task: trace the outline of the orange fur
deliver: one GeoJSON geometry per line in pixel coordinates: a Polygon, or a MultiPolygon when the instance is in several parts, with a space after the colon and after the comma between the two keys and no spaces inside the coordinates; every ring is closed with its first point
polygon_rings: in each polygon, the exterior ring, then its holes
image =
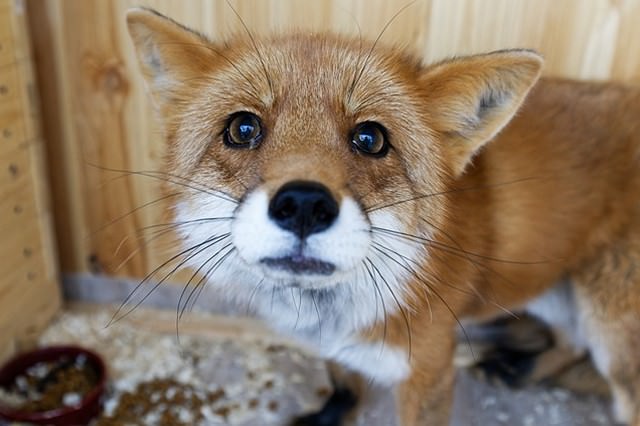
{"type": "Polygon", "coordinates": [[[426,244],[429,255],[419,266],[409,265],[414,277],[406,283],[407,306],[361,331],[362,338],[377,342],[384,335],[388,346],[406,348],[411,344],[410,376],[397,387],[398,412],[403,426],[418,424],[443,425],[448,419],[453,381],[452,359],[458,318],[487,318],[506,309],[518,309],[565,277],[573,280],[577,310],[583,318],[590,348],[606,347],[607,361],[598,366],[611,383],[620,419],[640,426],[640,358],[640,318],[640,248],[637,243],[640,233],[640,90],[625,86],[542,79],[515,113],[539,75],[542,60],[533,52],[517,50],[461,58],[427,66],[398,50],[331,35],[286,35],[258,40],[256,45],[246,36],[232,37],[223,44],[210,42],[149,11],[135,10],[128,15],[129,28],[139,53],[140,62],[161,117],[169,145],[168,170],[241,197],[247,189],[263,184],[271,195],[288,180],[307,179],[323,182],[337,199],[353,195],[362,206],[386,208],[401,217],[403,232],[416,235],[433,234],[426,244]],[[226,118],[236,111],[250,111],[262,117],[268,141],[252,153],[218,147],[226,118]],[[345,139],[353,125],[365,121],[380,121],[388,129],[393,151],[384,158],[374,159],[353,153],[345,139]]]}

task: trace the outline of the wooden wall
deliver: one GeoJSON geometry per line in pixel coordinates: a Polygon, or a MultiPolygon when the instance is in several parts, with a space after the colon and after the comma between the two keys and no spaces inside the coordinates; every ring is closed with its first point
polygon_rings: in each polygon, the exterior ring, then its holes
{"type": "Polygon", "coordinates": [[[25,14],[24,5],[10,0],[0,0],[0,251],[0,361],[32,343],[40,330],[44,327],[59,308],[61,300],[58,279],[57,261],[53,241],[52,214],[45,171],[44,148],[39,119],[39,108],[25,14]]]}
{"type": "MultiPolygon", "coordinates": [[[[156,180],[137,176],[117,178],[120,174],[94,167],[135,170],[156,170],[161,168],[163,145],[144,93],[122,16],[130,5],[146,4],[217,39],[242,27],[231,9],[223,0],[28,0],[44,108],[51,174],[54,191],[60,256],[64,272],[104,272],[118,276],[141,277],[167,256],[139,242],[136,230],[162,221],[167,205],[166,201],[155,202],[160,196],[156,180]],[[132,251],[137,253],[117,271],[118,266],[132,251]]],[[[401,43],[431,61],[450,55],[510,47],[536,48],[546,56],[546,73],[584,79],[611,79],[640,83],[640,0],[417,0],[397,16],[382,38],[384,42],[401,43]]],[[[257,33],[290,28],[329,29],[357,35],[359,27],[365,37],[375,37],[392,16],[407,4],[408,0],[230,0],[252,31],[257,33]]]]}

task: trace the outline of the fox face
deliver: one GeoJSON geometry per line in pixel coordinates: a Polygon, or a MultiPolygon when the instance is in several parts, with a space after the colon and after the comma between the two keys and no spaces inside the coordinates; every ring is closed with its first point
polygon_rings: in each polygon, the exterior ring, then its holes
{"type": "Polygon", "coordinates": [[[367,57],[358,47],[329,37],[279,37],[257,51],[244,41],[231,42],[221,54],[235,65],[216,59],[209,73],[202,75],[187,103],[176,115],[169,162],[173,174],[185,176],[207,188],[200,192],[188,191],[175,204],[177,222],[203,221],[191,227],[185,227],[182,236],[186,248],[207,246],[188,260],[192,267],[210,275],[210,281],[235,298],[244,301],[253,292],[253,307],[271,310],[272,294],[276,306],[281,303],[296,314],[286,318],[284,326],[317,329],[316,305],[322,317],[340,317],[328,306],[349,302],[355,306],[343,309],[354,313],[350,330],[381,319],[384,311],[391,314],[408,296],[405,284],[409,270],[426,255],[423,245],[397,238],[396,233],[426,235],[431,231],[422,216],[437,217],[442,204],[436,200],[424,206],[410,200],[421,194],[441,192],[445,166],[429,130],[415,105],[419,103],[419,89],[405,83],[404,72],[417,73],[418,67],[411,59],[398,56],[367,57]],[[409,168],[410,158],[422,158],[429,167],[409,168]],[[393,64],[402,61],[401,69],[393,64]]]}
{"type": "Polygon", "coordinates": [[[505,125],[537,78],[542,60],[529,51],[505,51],[426,66],[399,51],[359,40],[329,35],[291,34],[261,40],[239,36],[217,44],[153,12],[138,9],[128,14],[129,27],[147,83],[164,127],[168,145],[167,168],[185,187],[176,198],[175,217],[181,228],[187,263],[228,298],[250,305],[275,326],[298,335],[332,353],[341,350],[334,343],[405,309],[426,290],[418,284],[431,256],[423,240],[438,232],[448,213],[446,192],[480,147],[505,125]]]}

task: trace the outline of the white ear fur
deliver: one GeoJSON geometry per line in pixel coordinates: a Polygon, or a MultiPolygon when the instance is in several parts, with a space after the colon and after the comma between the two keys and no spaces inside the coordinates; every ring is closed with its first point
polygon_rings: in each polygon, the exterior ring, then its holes
{"type": "Polygon", "coordinates": [[[527,50],[508,50],[450,60],[428,67],[423,73],[421,82],[426,94],[433,127],[443,138],[454,174],[462,174],[472,158],[484,144],[493,138],[512,118],[539,77],[542,66],[542,59],[537,53],[527,50]]]}

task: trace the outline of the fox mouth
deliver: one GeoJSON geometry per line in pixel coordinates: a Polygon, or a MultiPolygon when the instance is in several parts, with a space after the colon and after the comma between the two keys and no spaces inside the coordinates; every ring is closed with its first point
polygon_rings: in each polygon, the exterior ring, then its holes
{"type": "Polygon", "coordinates": [[[263,258],[260,262],[271,268],[281,271],[289,272],[298,275],[322,275],[327,276],[332,274],[336,268],[334,264],[317,259],[300,255],[295,255],[291,256],[288,256],[276,258],[263,258]]]}

